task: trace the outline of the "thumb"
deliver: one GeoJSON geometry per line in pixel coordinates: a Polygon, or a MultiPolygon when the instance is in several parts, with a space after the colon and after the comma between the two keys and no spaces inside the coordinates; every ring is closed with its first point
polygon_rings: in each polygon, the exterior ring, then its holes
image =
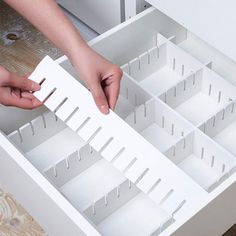
{"type": "Polygon", "coordinates": [[[91,92],[95,102],[99,110],[104,114],[108,114],[109,112],[109,108],[108,104],[107,99],[104,92],[102,87],[100,83],[96,84],[95,84],[91,86],[90,85],[90,90],[91,92]]]}
{"type": "Polygon", "coordinates": [[[20,77],[15,74],[11,74],[11,75],[7,81],[6,82],[6,86],[8,86],[21,89],[27,91],[36,91],[40,89],[40,85],[36,83],[35,82],[23,77],[23,78],[20,77]]]}

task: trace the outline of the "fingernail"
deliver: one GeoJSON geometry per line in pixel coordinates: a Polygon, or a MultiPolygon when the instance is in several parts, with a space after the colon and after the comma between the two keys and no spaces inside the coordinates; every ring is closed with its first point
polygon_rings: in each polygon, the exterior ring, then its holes
{"type": "Polygon", "coordinates": [[[37,91],[40,90],[41,87],[40,86],[38,83],[32,82],[32,89],[33,91],[37,91]]]}
{"type": "Polygon", "coordinates": [[[104,105],[100,106],[100,111],[104,114],[108,114],[109,113],[109,109],[107,105],[104,105]]]}

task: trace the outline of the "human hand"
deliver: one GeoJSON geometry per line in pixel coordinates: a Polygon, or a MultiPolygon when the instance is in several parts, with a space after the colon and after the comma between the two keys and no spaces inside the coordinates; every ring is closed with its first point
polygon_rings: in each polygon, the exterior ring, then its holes
{"type": "Polygon", "coordinates": [[[0,66],[0,104],[2,104],[6,106],[14,106],[25,109],[32,109],[38,107],[42,105],[42,103],[35,98],[32,93],[32,92],[37,91],[40,89],[40,85],[32,81],[25,77],[22,78],[12,73],[11,73],[4,68],[0,66]]]}
{"type": "Polygon", "coordinates": [[[109,114],[109,108],[114,110],[119,95],[121,76],[122,78],[122,70],[117,66],[113,64],[94,51],[90,48],[86,46],[82,48],[78,56],[72,60],[73,65],[78,72],[81,78],[85,83],[88,88],[91,92],[93,96],[95,102],[100,111],[105,114],[109,114]]]}

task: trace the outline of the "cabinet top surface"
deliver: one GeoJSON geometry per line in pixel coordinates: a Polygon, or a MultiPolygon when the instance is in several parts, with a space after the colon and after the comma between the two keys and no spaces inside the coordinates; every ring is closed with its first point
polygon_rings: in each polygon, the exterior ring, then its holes
{"type": "Polygon", "coordinates": [[[174,1],[170,0],[146,0],[151,4],[158,9],[182,25],[193,33],[198,36],[211,45],[236,62],[236,48],[235,44],[236,40],[236,16],[235,12],[236,6],[236,1],[234,0],[218,1],[220,0],[178,0],[174,1]]]}

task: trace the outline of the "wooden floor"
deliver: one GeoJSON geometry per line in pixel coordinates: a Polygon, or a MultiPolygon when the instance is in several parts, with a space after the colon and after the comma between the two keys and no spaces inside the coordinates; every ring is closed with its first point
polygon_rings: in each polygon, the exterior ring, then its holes
{"type": "Polygon", "coordinates": [[[61,54],[59,50],[52,46],[48,40],[31,25],[24,19],[13,10],[0,0],[0,56],[0,64],[4,66],[13,72],[16,72],[21,75],[32,72],[33,69],[38,63],[45,55],[50,55],[54,59],[58,58],[61,54]]]}
{"type": "MultiPolygon", "coordinates": [[[[38,63],[45,55],[49,55],[54,59],[58,58],[62,53],[47,41],[38,31],[19,15],[0,0],[0,64],[8,69],[21,75],[32,72],[35,67],[38,63]]],[[[4,192],[0,187],[0,236],[44,236],[46,235],[43,230],[21,206],[15,202],[11,194],[4,192]]],[[[235,225],[222,236],[236,236],[236,225],[235,225]]],[[[212,235],[201,235],[204,236],[214,236],[212,235]]],[[[185,236],[191,236],[189,235],[182,235],[185,236]]]]}

